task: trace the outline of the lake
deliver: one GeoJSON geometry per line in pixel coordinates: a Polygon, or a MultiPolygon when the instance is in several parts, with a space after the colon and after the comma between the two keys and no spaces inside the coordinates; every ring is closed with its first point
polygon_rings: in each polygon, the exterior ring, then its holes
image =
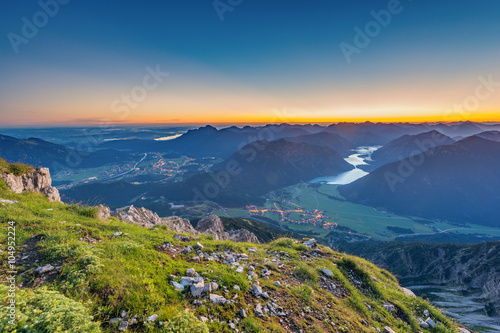
{"type": "Polygon", "coordinates": [[[363,177],[369,173],[358,168],[358,166],[363,165],[368,165],[371,160],[371,155],[382,146],[361,146],[353,149],[354,154],[350,155],[346,158],[344,160],[355,167],[353,169],[335,176],[331,176],[319,177],[312,180],[311,183],[320,183],[336,185],[343,185],[351,183],[358,179],[363,177]]]}

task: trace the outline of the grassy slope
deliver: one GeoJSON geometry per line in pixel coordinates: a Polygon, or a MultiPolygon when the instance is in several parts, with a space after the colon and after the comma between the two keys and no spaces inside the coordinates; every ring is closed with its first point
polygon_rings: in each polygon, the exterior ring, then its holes
{"type": "Polygon", "coordinates": [[[32,166],[18,163],[9,163],[4,160],[4,159],[0,158],[0,173],[11,173],[15,175],[16,176],[20,176],[34,169],[32,166]]]}
{"type": "MultiPolygon", "coordinates": [[[[250,286],[245,273],[237,273],[228,266],[215,262],[192,263],[187,261],[194,253],[172,257],[154,250],[156,246],[169,242],[183,247],[196,241],[182,242],[174,238],[174,234],[162,227],[157,230],[150,230],[121,222],[113,218],[103,221],[93,218],[94,209],[50,202],[41,195],[32,193],[14,194],[0,180],[0,198],[18,200],[18,205],[0,205],[1,244],[7,244],[7,221],[16,221],[16,242],[18,252],[31,237],[42,235],[41,239],[32,250],[38,250],[39,261],[30,266],[18,267],[18,273],[27,271],[17,282],[27,285],[22,291],[18,291],[21,321],[19,325],[37,326],[36,332],[49,332],[55,330],[44,326],[57,324],[63,332],[65,327],[73,332],[116,331],[116,326],[109,324],[110,318],[117,317],[120,310],[125,309],[132,315],[137,314],[139,321],[145,316],[158,314],[158,320],[168,323],[161,328],[156,325],[136,326],[138,332],[161,332],[172,323],[172,318],[187,309],[197,317],[203,315],[220,320],[207,324],[210,331],[231,332],[228,326],[219,322],[239,318],[238,310],[243,307],[250,316],[236,324],[243,332],[283,332],[283,326],[301,328],[306,332],[373,332],[372,326],[382,329],[386,324],[398,332],[418,332],[417,316],[422,316],[423,309],[428,309],[434,318],[445,324],[447,328],[435,329],[434,332],[456,332],[456,325],[422,299],[406,297],[399,289],[396,279],[392,275],[362,259],[334,252],[321,246],[324,253],[322,257],[304,261],[298,256],[306,250],[304,245],[290,239],[279,239],[259,247],[256,253],[247,252],[253,244],[214,241],[204,234],[197,239],[205,246],[204,252],[231,250],[249,254],[250,262],[257,263],[257,272],[266,267],[273,271],[269,280],[260,279],[262,287],[287,310],[294,309],[294,314],[284,317],[282,325],[278,317],[257,318],[253,311],[257,300],[247,292],[250,286]],[[194,267],[202,276],[228,288],[226,295],[219,289],[218,294],[230,299],[237,295],[236,304],[214,305],[207,301],[196,307],[187,292],[178,292],[170,285],[167,276],[173,274],[184,277],[186,268],[194,267]],[[345,298],[337,297],[321,287],[320,268],[332,269],[339,288],[349,296],[345,298]],[[39,288],[33,290],[29,284],[40,282],[32,269],[49,263],[62,268],[39,288]],[[273,264],[264,265],[264,258],[274,258],[268,251],[287,251],[291,258],[285,265],[285,269],[279,269],[273,264]],[[381,307],[386,299],[396,304],[409,320],[405,323],[381,307]],[[350,277],[353,271],[363,279],[364,292],[354,287],[350,277]],[[94,245],[78,240],[85,236],[102,240],[94,245]],[[60,312],[63,307],[56,304],[63,304],[74,311],[60,312]],[[273,281],[282,281],[282,287],[274,287],[273,281]],[[122,237],[111,237],[116,232],[123,232],[122,237]],[[241,286],[241,292],[233,289],[234,284],[241,286]],[[85,327],[78,330],[70,327],[85,327]]],[[[6,248],[2,246],[0,279],[4,285],[7,254],[6,248]]],[[[4,320],[5,314],[0,312],[0,326],[11,332],[4,320]]],[[[203,324],[189,332],[203,332],[203,324]]],[[[6,289],[1,287],[0,298],[5,299],[6,289]]],[[[261,304],[268,302],[259,298],[261,304]]]]}

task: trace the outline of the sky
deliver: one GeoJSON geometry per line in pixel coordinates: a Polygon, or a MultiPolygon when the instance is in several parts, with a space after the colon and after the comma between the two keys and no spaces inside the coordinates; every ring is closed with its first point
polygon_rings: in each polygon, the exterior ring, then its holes
{"type": "Polygon", "coordinates": [[[110,123],[213,124],[232,123],[374,121],[500,121],[500,18],[500,2],[496,0],[468,1],[392,0],[388,1],[370,0],[214,0],[111,1],[83,0],[2,0],[0,4],[0,126],[56,126],[110,123]]]}

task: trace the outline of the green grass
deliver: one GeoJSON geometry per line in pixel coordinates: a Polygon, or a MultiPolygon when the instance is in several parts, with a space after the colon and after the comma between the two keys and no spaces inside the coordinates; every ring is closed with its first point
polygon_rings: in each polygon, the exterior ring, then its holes
{"type": "MultiPolygon", "coordinates": [[[[416,317],[426,308],[447,327],[447,332],[454,332],[456,326],[423,299],[405,297],[393,276],[362,259],[338,253],[320,245],[325,256],[304,262],[299,256],[308,249],[296,240],[284,237],[262,245],[216,241],[206,235],[198,235],[195,240],[184,242],[174,238],[174,234],[164,227],[154,230],[122,222],[113,218],[103,221],[95,219],[95,208],[50,202],[40,194],[31,193],[15,194],[9,191],[4,182],[0,180],[0,198],[20,201],[13,205],[0,205],[1,244],[7,244],[7,222],[15,220],[17,249],[33,236],[41,236],[42,240],[36,245],[40,258],[34,266],[18,266],[18,283],[24,282],[30,284],[38,277],[32,270],[49,263],[60,268],[56,279],[43,283],[43,288],[26,287],[19,291],[19,299],[23,301],[20,310],[20,323],[10,331],[28,332],[117,332],[117,327],[109,323],[110,319],[118,317],[120,310],[125,310],[132,316],[137,314],[139,322],[144,322],[146,317],[156,313],[164,326],[152,323],[135,327],[135,332],[233,332],[226,323],[236,319],[236,326],[242,332],[282,332],[287,321],[307,332],[333,330],[330,322],[335,322],[335,332],[372,332],[371,326],[382,329],[386,324],[398,332],[413,332],[416,328],[416,317]],[[264,268],[272,269],[270,280],[260,279],[262,287],[286,309],[295,311],[281,323],[277,317],[257,318],[253,312],[256,302],[267,303],[264,299],[256,299],[248,293],[251,285],[245,273],[238,273],[232,267],[213,261],[189,262],[197,253],[169,255],[156,251],[156,247],[167,242],[180,247],[195,245],[197,241],[203,244],[205,252],[223,252],[228,249],[249,255],[249,262],[257,263],[257,274],[264,268]],[[214,305],[206,301],[200,306],[194,306],[188,291],[177,292],[166,278],[170,275],[184,276],[187,268],[192,268],[207,280],[214,281],[227,289],[227,294],[221,289],[216,293],[235,300],[234,304],[214,305]],[[320,286],[320,268],[332,269],[337,285],[347,290],[348,297],[340,300],[320,286]],[[344,271],[347,266],[355,270],[375,292],[367,296],[354,287],[344,271]],[[410,323],[404,323],[383,309],[383,303],[389,299],[411,318],[410,323]],[[272,258],[275,252],[286,251],[290,258],[281,269],[264,261],[272,258]],[[210,316],[217,320],[203,324],[197,319],[201,316],[210,316]],[[243,319],[237,314],[243,307],[249,316],[243,319]],[[96,244],[84,242],[84,237],[98,240],[96,244]],[[383,322],[372,319],[373,314],[384,318],[383,322]],[[281,287],[272,286],[274,281],[282,281],[281,287]],[[248,252],[249,247],[257,247],[257,253],[248,252]],[[310,309],[303,317],[299,315],[305,308],[310,309]],[[313,316],[322,312],[323,319],[313,316]],[[368,311],[366,304],[370,304],[373,310],[368,311]],[[361,324],[362,319],[368,322],[368,326],[361,324]],[[117,232],[122,232],[122,236],[112,236],[117,232]],[[234,285],[240,286],[240,291],[233,289],[234,285]]],[[[6,276],[8,252],[2,248],[0,280],[5,280],[6,276]]],[[[8,291],[0,287],[0,298],[5,299],[8,291]]]]}
{"type": "Polygon", "coordinates": [[[24,164],[16,163],[9,163],[5,161],[6,160],[0,158],[0,173],[8,173],[13,174],[16,176],[20,176],[29,172],[33,170],[34,169],[32,166],[24,164]]]}

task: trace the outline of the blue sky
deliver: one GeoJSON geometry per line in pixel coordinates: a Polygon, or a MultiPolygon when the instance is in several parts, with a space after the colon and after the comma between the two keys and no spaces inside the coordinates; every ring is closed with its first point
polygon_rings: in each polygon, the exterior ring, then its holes
{"type": "MultiPolygon", "coordinates": [[[[271,118],[274,109],[286,108],[299,120],[367,119],[432,117],[474,92],[478,77],[492,74],[498,78],[500,2],[402,0],[399,5],[400,13],[391,15],[391,21],[348,63],[339,46],[342,42],[354,45],[355,27],[364,30],[366,24],[374,19],[370,11],[387,10],[390,1],[325,1],[279,1],[243,0],[235,6],[238,1],[219,1],[233,8],[221,20],[212,1],[175,0],[171,1],[94,1],[72,0],[59,7],[58,13],[49,19],[26,44],[20,44],[16,53],[9,40],[12,33],[22,37],[23,17],[33,22],[33,16],[42,9],[37,1],[5,0],[0,11],[0,74],[0,121],[7,125],[34,122],[91,122],[105,116],[115,120],[108,107],[114,99],[141,82],[147,66],[159,66],[171,74],[168,79],[146,99],[125,122],[192,122],[193,118],[201,122],[254,120],[271,118]]],[[[498,92],[482,103],[471,117],[498,112],[498,92]]]]}

